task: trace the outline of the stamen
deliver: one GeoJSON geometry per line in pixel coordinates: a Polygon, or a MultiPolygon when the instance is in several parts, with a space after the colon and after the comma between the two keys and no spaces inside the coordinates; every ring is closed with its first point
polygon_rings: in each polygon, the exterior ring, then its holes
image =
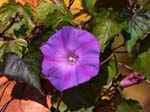
{"type": "Polygon", "coordinates": [[[79,56],[69,56],[68,60],[70,60],[68,61],[72,63],[72,64],[76,63],[77,59],[78,61],[79,56]]]}

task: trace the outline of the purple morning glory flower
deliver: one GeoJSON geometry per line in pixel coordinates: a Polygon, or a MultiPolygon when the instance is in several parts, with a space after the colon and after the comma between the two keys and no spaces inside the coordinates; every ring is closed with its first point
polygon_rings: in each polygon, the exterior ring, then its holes
{"type": "Polygon", "coordinates": [[[124,79],[120,81],[120,87],[124,88],[127,87],[137,84],[141,83],[142,81],[146,79],[146,77],[145,76],[138,73],[132,73],[130,74],[124,78],[124,79]]]}
{"type": "Polygon", "coordinates": [[[84,30],[80,30],[70,26],[65,26],[60,29],[60,30],[50,37],[48,41],[43,45],[40,48],[43,54],[42,71],[43,75],[46,76],[56,89],[62,92],[62,91],[73,87],[85,82],[89,80],[93,77],[96,76],[99,70],[99,67],[100,45],[98,41],[95,36],[94,36],[90,33],[84,30]]]}

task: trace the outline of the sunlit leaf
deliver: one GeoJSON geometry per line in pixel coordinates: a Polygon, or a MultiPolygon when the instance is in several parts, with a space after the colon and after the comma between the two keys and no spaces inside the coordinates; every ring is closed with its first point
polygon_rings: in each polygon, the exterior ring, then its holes
{"type": "Polygon", "coordinates": [[[33,16],[33,12],[31,8],[26,4],[27,5],[19,6],[19,5],[14,2],[16,1],[10,0],[9,2],[3,5],[0,9],[0,20],[1,20],[3,25],[6,27],[8,27],[10,23],[10,20],[11,18],[18,19],[16,18],[21,19],[19,21],[14,23],[7,31],[7,33],[11,34],[17,38],[19,37],[23,38],[29,34],[35,25],[34,26],[33,19],[34,21],[33,16]],[[16,15],[17,13],[17,17],[15,17],[16,15]]]}
{"type": "Polygon", "coordinates": [[[41,23],[43,23],[47,26],[53,25],[51,26],[56,27],[63,22],[73,23],[72,22],[72,17],[71,12],[67,11],[66,12],[65,5],[63,3],[51,4],[45,3],[41,3],[36,9],[36,15],[38,19],[39,19],[41,23]]]}
{"type": "Polygon", "coordinates": [[[17,5],[14,1],[15,0],[10,0],[10,1],[3,4],[1,8],[0,6],[0,20],[2,21],[3,25],[4,25],[8,26],[10,18],[14,16],[15,16],[16,11],[18,10],[18,6],[17,5]]]}
{"type": "Polygon", "coordinates": [[[150,55],[150,51],[146,52],[145,52],[141,54],[140,54],[134,62],[133,65],[133,69],[137,72],[142,73],[140,74],[146,75],[147,79],[150,79],[150,70],[149,69],[150,65],[150,61],[149,57],[150,55]]]}
{"type": "Polygon", "coordinates": [[[22,15],[22,19],[19,23],[15,23],[9,30],[9,33],[14,33],[17,38],[20,37],[24,38],[31,33],[32,30],[35,26],[34,22],[34,18],[32,10],[28,5],[23,5],[25,6],[20,6],[18,10],[18,11],[20,15],[21,17],[22,15]]]}
{"type": "Polygon", "coordinates": [[[34,22],[33,19],[34,21],[34,17],[32,9],[27,5],[24,5],[24,6],[19,9],[19,10],[23,16],[23,23],[25,24],[28,29],[29,27],[29,29],[34,27],[35,26],[33,22],[34,22]]]}
{"type": "Polygon", "coordinates": [[[42,93],[40,82],[40,74],[41,64],[40,66],[41,59],[41,55],[40,51],[30,48],[28,53],[26,54],[21,58],[16,55],[17,54],[11,53],[7,54],[4,59],[3,69],[2,73],[9,77],[10,79],[18,81],[22,81],[33,87],[34,87],[40,91],[42,93]]]}
{"type": "Polygon", "coordinates": [[[85,8],[86,9],[90,11],[92,10],[97,0],[82,0],[82,4],[85,8]]]}
{"type": "Polygon", "coordinates": [[[97,37],[99,40],[101,44],[101,48],[102,52],[103,52],[105,48],[114,37],[117,34],[121,32],[121,31],[125,26],[126,25],[125,22],[119,23],[112,17],[116,15],[110,15],[110,13],[106,11],[107,12],[101,12],[101,13],[96,15],[93,19],[92,21],[94,22],[92,23],[94,28],[93,27],[93,32],[97,37]]]}
{"type": "MultiPolygon", "coordinates": [[[[70,8],[70,10],[73,16],[73,23],[77,24],[78,25],[79,25],[88,21],[90,21],[88,20],[92,17],[87,13],[89,12],[83,11],[85,8],[82,2],[84,1],[82,0],[72,0],[70,1],[73,1],[73,3],[70,8]]],[[[69,2],[70,0],[66,0],[64,0],[66,6],[68,7],[69,6],[69,2]]],[[[89,1],[92,2],[96,0],[94,0],[89,1]]],[[[85,10],[89,10],[91,9],[87,9],[85,10]]]]}
{"type": "Polygon", "coordinates": [[[15,2],[21,4],[22,6],[25,5],[29,5],[32,9],[34,12],[37,5],[38,5],[40,0],[15,0],[15,2]]]}
{"type": "Polygon", "coordinates": [[[118,104],[117,111],[115,112],[142,112],[142,109],[138,102],[139,101],[128,99],[130,100],[127,100],[123,99],[119,105],[118,104]]]}
{"type": "Polygon", "coordinates": [[[3,56],[7,53],[14,52],[12,53],[16,53],[20,58],[22,55],[23,48],[26,48],[27,47],[27,43],[24,39],[18,38],[18,39],[10,41],[0,41],[0,61],[4,60],[3,59],[3,56]]]}
{"type": "Polygon", "coordinates": [[[0,8],[5,2],[6,4],[7,0],[1,0],[0,3],[0,8]]]}
{"type": "Polygon", "coordinates": [[[146,13],[144,14],[136,14],[131,17],[129,23],[128,21],[128,26],[126,30],[122,32],[124,37],[126,40],[126,44],[128,52],[131,53],[132,50],[134,45],[136,44],[137,40],[142,39],[144,35],[148,33],[149,31],[150,33],[150,13],[146,13]]]}

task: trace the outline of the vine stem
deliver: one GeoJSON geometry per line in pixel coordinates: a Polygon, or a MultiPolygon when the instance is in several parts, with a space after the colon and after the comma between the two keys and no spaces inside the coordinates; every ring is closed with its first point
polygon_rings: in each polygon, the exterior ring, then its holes
{"type": "Polygon", "coordinates": [[[62,92],[59,97],[58,104],[57,103],[56,111],[54,112],[59,112],[60,103],[61,103],[63,96],[63,92],[62,92]]]}
{"type": "Polygon", "coordinates": [[[20,22],[22,19],[23,18],[22,15],[19,14],[19,12],[16,12],[15,17],[10,18],[9,22],[10,20],[10,22],[8,26],[1,32],[0,33],[0,38],[4,38],[4,40],[15,40],[13,38],[5,36],[4,34],[16,23],[20,22]]]}
{"type": "Polygon", "coordinates": [[[113,53],[111,54],[109,54],[111,55],[99,64],[102,65],[110,60],[114,55],[114,53],[113,53]]]}
{"type": "MultiPolygon", "coordinates": [[[[112,57],[115,56],[115,53],[127,53],[127,51],[115,51],[110,54],[104,61],[101,62],[100,65],[103,65],[104,63],[108,62],[112,57]]],[[[131,69],[131,67],[127,67],[128,69],[131,69]]],[[[121,65],[121,64],[120,65],[121,65]]],[[[125,66],[126,67],[126,66],[125,66]]]]}
{"type": "Polygon", "coordinates": [[[123,67],[131,71],[133,71],[132,67],[129,66],[120,62],[118,64],[123,67]]]}
{"type": "Polygon", "coordinates": [[[69,0],[69,4],[68,9],[70,9],[74,2],[74,0],[69,0]]]}

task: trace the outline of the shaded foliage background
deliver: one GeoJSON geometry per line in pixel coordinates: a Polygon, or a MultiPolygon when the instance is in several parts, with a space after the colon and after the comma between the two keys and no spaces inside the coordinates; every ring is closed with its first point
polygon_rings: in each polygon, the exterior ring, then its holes
{"type": "MultiPolygon", "coordinates": [[[[10,80],[1,84],[1,95],[0,102],[1,111],[9,110],[9,103],[15,99],[25,102],[29,99],[35,100],[46,107],[42,111],[53,111],[57,110],[57,106],[60,99],[60,93],[55,90],[41,75],[41,65],[40,65],[42,58],[39,48],[47,39],[64,25],[70,25],[78,28],[87,30],[95,35],[101,44],[101,64],[100,62],[101,69],[98,75],[87,83],[81,85],[77,87],[65,91],[61,102],[59,108],[62,112],[66,111],[87,112],[95,111],[96,112],[100,111],[115,112],[123,112],[126,110],[137,112],[141,112],[142,110],[137,101],[124,99],[121,93],[122,89],[118,88],[118,83],[123,77],[131,72],[138,72],[145,75],[149,81],[150,77],[150,72],[149,68],[150,64],[149,60],[150,48],[150,0],[80,0],[27,0],[7,0],[9,1],[3,0],[0,3],[0,69],[1,77],[6,76],[10,80]],[[2,102],[3,95],[7,96],[7,89],[10,83],[13,86],[12,93],[8,93],[12,97],[6,102],[2,102]],[[128,56],[129,63],[120,61],[120,54],[123,56],[128,56]],[[29,97],[26,98],[26,94],[29,96],[35,96],[35,98],[29,97]],[[16,96],[15,92],[23,94],[16,96]],[[17,88],[23,88],[21,90],[17,88]],[[131,104],[133,108],[131,110],[131,104]],[[16,92],[17,91],[23,91],[21,92],[16,92]]],[[[21,110],[25,107],[15,107],[21,110]]],[[[29,108],[28,112],[34,109],[29,108]]],[[[16,112],[15,108],[13,112],[16,112]]]]}

